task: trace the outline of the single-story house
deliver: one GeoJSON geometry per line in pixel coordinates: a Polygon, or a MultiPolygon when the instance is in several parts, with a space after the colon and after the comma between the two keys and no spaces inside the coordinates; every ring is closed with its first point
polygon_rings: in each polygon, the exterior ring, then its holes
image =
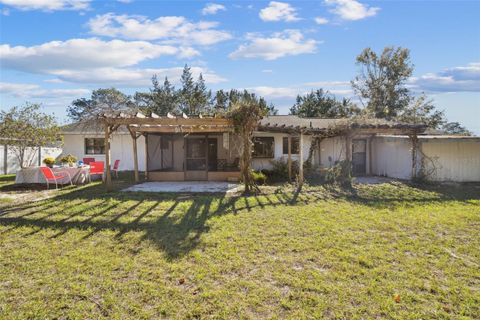
{"type": "MultiPolygon", "coordinates": [[[[301,162],[307,161],[320,170],[333,166],[340,161],[348,159],[352,162],[353,175],[378,175],[396,178],[410,179],[424,173],[428,179],[439,181],[480,181],[480,137],[426,135],[424,126],[395,123],[379,120],[354,121],[347,119],[300,118],[292,115],[266,116],[260,121],[254,135],[254,141],[252,167],[258,170],[272,168],[272,161],[301,162]]],[[[64,154],[72,154],[80,158],[91,157],[109,163],[120,159],[120,170],[145,171],[149,180],[158,181],[201,180],[224,180],[237,179],[240,175],[238,166],[240,146],[232,123],[223,118],[177,117],[170,115],[166,117],[118,114],[114,116],[107,116],[97,121],[75,123],[64,127],[64,154]],[[110,146],[105,143],[107,136],[110,141],[110,146]]]]}

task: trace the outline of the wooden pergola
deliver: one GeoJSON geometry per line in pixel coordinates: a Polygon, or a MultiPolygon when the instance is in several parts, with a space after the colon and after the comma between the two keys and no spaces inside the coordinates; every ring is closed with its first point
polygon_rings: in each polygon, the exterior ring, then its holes
{"type": "MultiPolygon", "coordinates": [[[[321,139],[339,136],[345,136],[346,150],[346,159],[351,160],[352,154],[351,146],[353,137],[360,135],[373,137],[378,134],[403,135],[409,136],[412,142],[412,176],[416,176],[417,168],[417,149],[418,135],[425,131],[426,125],[407,124],[374,119],[359,120],[339,119],[332,125],[325,127],[317,126],[305,119],[300,119],[305,123],[301,125],[270,123],[260,122],[256,131],[288,133],[288,166],[289,180],[292,176],[292,159],[291,148],[293,136],[299,136],[299,184],[303,183],[304,178],[303,171],[303,143],[305,134],[321,139]]],[[[226,118],[206,117],[199,116],[195,117],[190,117],[184,114],[180,117],[168,113],[164,118],[153,113],[148,117],[141,113],[131,114],[120,112],[118,113],[102,114],[99,118],[104,125],[105,135],[105,159],[106,165],[105,182],[107,190],[111,190],[111,171],[110,142],[111,134],[121,126],[126,126],[133,140],[133,147],[135,182],[139,182],[137,139],[141,136],[150,133],[182,133],[186,134],[197,133],[217,133],[234,132],[234,126],[232,120],[226,118]]],[[[144,173],[148,179],[148,168],[144,173]]],[[[146,157],[149,157],[146,150],[146,157]]]]}
{"type": "Polygon", "coordinates": [[[275,132],[285,133],[289,134],[288,139],[288,161],[287,159],[289,181],[292,177],[292,161],[291,144],[292,136],[299,136],[299,183],[302,184],[304,180],[303,165],[304,161],[303,156],[303,140],[305,135],[311,135],[312,137],[321,139],[339,136],[345,136],[346,152],[346,160],[351,161],[352,155],[352,151],[351,147],[353,138],[359,135],[372,137],[378,134],[403,135],[409,136],[412,142],[412,177],[416,176],[417,168],[417,149],[418,135],[424,132],[427,127],[422,124],[408,124],[374,119],[360,120],[355,120],[339,119],[336,123],[327,127],[315,127],[311,121],[308,125],[290,125],[274,123],[261,123],[258,127],[258,131],[275,132]]]}
{"type": "MultiPolygon", "coordinates": [[[[99,118],[103,124],[105,135],[105,165],[106,169],[105,176],[105,183],[107,190],[112,190],[111,169],[110,142],[112,133],[116,131],[122,125],[126,126],[132,138],[133,142],[134,170],[135,182],[139,182],[138,156],[137,139],[141,136],[152,132],[159,133],[182,133],[186,134],[197,133],[217,133],[232,132],[234,128],[231,120],[224,118],[204,117],[200,116],[196,117],[189,117],[184,114],[181,116],[176,116],[169,113],[164,118],[153,113],[148,117],[141,113],[131,114],[121,112],[117,113],[102,114],[99,118]]],[[[145,171],[146,179],[148,176],[147,167],[145,171]]],[[[146,157],[149,157],[146,149],[146,157]]]]}

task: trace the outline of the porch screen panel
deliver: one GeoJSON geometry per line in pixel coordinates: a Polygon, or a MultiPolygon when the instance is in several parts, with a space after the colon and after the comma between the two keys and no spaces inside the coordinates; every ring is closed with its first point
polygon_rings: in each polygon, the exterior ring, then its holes
{"type": "MultiPolygon", "coordinates": [[[[183,160],[183,146],[175,147],[174,144],[175,136],[171,135],[155,134],[148,134],[148,171],[176,171],[174,160],[174,153],[180,153],[183,160]]],[[[183,164],[179,163],[180,168],[178,171],[183,171],[183,164]]]]}
{"type": "Polygon", "coordinates": [[[186,140],[187,149],[186,156],[187,166],[187,170],[198,171],[202,170],[206,170],[207,162],[207,144],[206,139],[200,138],[191,138],[186,140]]]}

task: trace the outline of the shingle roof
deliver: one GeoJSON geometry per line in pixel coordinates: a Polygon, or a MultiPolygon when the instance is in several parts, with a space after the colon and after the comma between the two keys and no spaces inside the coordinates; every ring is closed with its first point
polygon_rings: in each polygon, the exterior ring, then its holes
{"type": "MultiPolygon", "coordinates": [[[[83,121],[70,124],[66,125],[62,127],[62,133],[65,134],[102,134],[104,131],[104,127],[100,120],[91,120],[89,121],[83,121]]],[[[129,132],[125,126],[120,126],[116,131],[117,133],[128,134],[129,132]]]]}

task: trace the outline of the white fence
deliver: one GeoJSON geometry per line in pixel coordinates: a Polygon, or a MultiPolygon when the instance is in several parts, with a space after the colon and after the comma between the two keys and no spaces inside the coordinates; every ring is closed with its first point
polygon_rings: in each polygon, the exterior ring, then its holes
{"type": "MultiPolygon", "coordinates": [[[[62,148],[42,147],[33,147],[26,150],[25,161],[25,166],[37,166],[42,164],[42,161],[45,157],[50,156],[56,158],[62,153],[62,148]]],[[[12,147],[0,145],[0,174],[11,174],[16,172],[20,167],[19,161],[12,147]]]]}

